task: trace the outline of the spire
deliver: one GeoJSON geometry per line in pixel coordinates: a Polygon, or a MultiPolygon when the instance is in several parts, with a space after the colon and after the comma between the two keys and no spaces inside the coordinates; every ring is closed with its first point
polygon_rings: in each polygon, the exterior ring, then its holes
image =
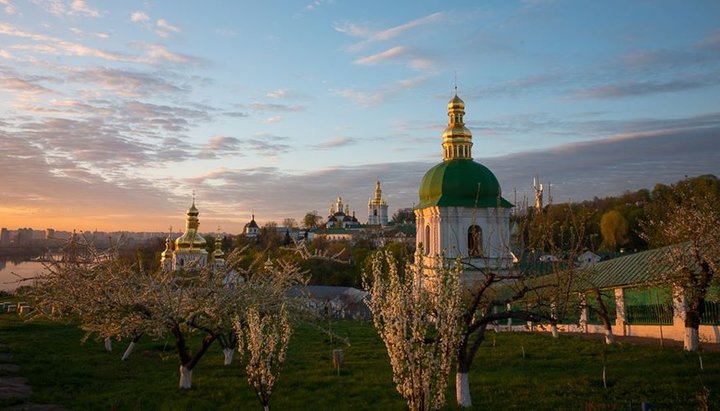
{"type": "Polygon", "coordinates": [[[213,259],[217,262],[224,259],[224,253],[222,250],[222,239],[220,233],[220,228],[218,225],[217,235],[215,239],[214,246],[213,259]]]}
{"type": "Polygon", "coordinates": [[[199,217],[198,219],[199,212],[195,205],[194,191],[193,193],[193,201],[186,214],[187,216],[185,233],[175,240],[175,249],[195,249],[204,250],[206,243],[205,239],[198,233],[199,223],[199,217]]]}
{"type": "Polygon", "coordinates": [[[449,123],[443,134],[443,143],[444,161],[459,159],[472,159],[471,149],[473,144],[471,131],[466,128],[464,123],[465,105],[464,101],[457,96],[457,86],[455,86],[455,92],[454,97],[448,102],[448,111],[449,123]]]}

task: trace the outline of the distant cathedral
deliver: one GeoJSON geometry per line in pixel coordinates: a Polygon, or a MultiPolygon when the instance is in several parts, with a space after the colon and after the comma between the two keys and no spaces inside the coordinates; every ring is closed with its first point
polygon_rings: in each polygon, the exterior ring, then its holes
{"type": "MultiPolygon", "coordinates": [[[[164,271],[177,271],[183,269],[198,269],[208,265],[208,260],[207,241],[198,233],[199,221],[199,212],[195,205],[194,197],[192,204],[185,215],[187,215],[185,232],[173,242],[169,235],[166,240],[166,248],[161,254],[161,266],[164,271]]],[[[222,250],[222,241],[219,235],[217,236],[210,262],[215,269],[221,268],[224,264],[225,260],[225,256],[222,250]]]]}
{"type": "Polygon", "coordinates": [[[358,227],[360,224],[353,211],[351,216],[350,207],[348,204],[343,205],[342,197],[338,197],[335,203],[331,204],[329,212],[330,213],[325,224],[325,228],[349,228],[358,227]]]}
{"type": "Polygon", "coordinates": [[[382,198],[382,191],[380,185],[380,181],[377,180],[375,190],[374,197],[369,200],[368,205],[368,225],[377,225],[386,226],[388,223],[388,205],[385,199],[382,198]]]}
{"type": "Polygon", "coordinates": [[[417,250],[416,261],[427,267],[434,267],[441,263],[441,258],[452,259],[459,257],[469,261],[477,268],[505,268],[510,264],[509,222],[511,203],[502,197],[500,184],[494,174],[486,167],[474,161],[472,157],[472,134],[464,124],[465,103],[455,94],[448,104],[449,121],[442,138],[443,162],[426,171],[419,188],[419,203],[415,208],[417,236],[417,250]]]}

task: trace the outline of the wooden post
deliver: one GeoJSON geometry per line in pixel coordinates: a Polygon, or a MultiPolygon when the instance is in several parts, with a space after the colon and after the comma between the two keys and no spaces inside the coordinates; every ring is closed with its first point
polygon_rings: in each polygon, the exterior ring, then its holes
{"type": "Polygon", "coordinates": [[[343,362],[344,356],[343,350],[341,349],[334,349],[333,352],[333,364],[337,371],[338,377],[340,374],[340,368],[343,362]]]}

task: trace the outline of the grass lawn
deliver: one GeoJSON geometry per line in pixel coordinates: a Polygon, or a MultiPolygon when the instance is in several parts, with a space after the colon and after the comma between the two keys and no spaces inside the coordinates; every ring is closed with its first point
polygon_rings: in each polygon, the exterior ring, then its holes
{"type": "MultiPolygon", "coordinates": [[[[477,409],[510,409],[639,410],[642,401],[651,402],[654,410],[675,409],[699,409],[703,385],[710,390],[709,409],[720,409],[720,352],[703,352],[704,371],[700,370],[698,354],[686,354],[679,349],[654,346],[619,344],[607,348],[607,389],[602,386],[602,364],[605,347],[602,341],[563,335],[556,340],[547,335],[520,333],[491,334],[476,358],[470,378],[474,403],[477,409]]],[[[60,404],[72,410],[247,410],[262,409],[245,379],[243,367],[237,360],[229,367],[222,366],[222,351],[215,344],[193,371],[193,389],[181,392],[177,387],[179,366],[172,341],[142,339],[128,362],[119,361],[125,345],[115,342],[112,354],[105,352],[101,342],[80,343],[82,332],[74,326],[41,322],[23,322],[15,314],[0,314],[0,341],[6,344],[35,392],[26,402],[60,404]]],[[[311,325],[298,325],[292,338],[287,361],[271,400],[271,410],[403,410],[406,404],[395,389],[386,353],[371,324],[347,321],[334,324],[333,331],[349,338],[350,346],[334,341],[311,325]],[[345,364],[339,377],[331,365],[333,348],[344,348],[345,364]]],[[[452,383],[448,391],[449,409],[455,409],[452,383]]],[[[0,409],[21,402],[17,400],[0,400],[0,409]]]]}

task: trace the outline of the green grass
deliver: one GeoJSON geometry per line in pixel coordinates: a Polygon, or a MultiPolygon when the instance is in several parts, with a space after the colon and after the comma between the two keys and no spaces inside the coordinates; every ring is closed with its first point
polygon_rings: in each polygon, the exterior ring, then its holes
{"type": "MultiPolygon", "coordinates": [[[[476,358],[470,378],[474,403],[478,409],[531,409],[616,410],[639,409],[642,400],[652,403],[655,409],[696,409],[703,384],[710,389],[711,409],[720,409],[720,353],[703,353],[704,372],[700,372],[697,354],[687,354],[676,348],[620,344],[607,348],[607,390],[602,383],[602,362],[604,346],[601,341],[568,336],[555,340],[546,335],[518,333],[499,333],[494,348],[492,333],[476,358]],[[521,346],[527,354],[523,360],[521,346]]],[[[77,327],[43,322],[24,323],[14,315],[2,314],[0,318],[0,341],[6,343],[22,373],[29,380],[34,392],[28,402],[61,404],[72,410],[211,410],[262,409],[245,379],[242,365],[236,360],[232,366],[223,367],[220,346],[214,345],[193,372],[193,389],[183,392],[177,388],[178,365],[172,341],[142,340],[128,362],[119,361],[125,344],[115,344],[113,353],[106,353],[100,342],[79,343],[82,333],[77,327]]],[[[351,346],[329,341],[327,336],[309,325],[298,326],[292,339],[287,361],[271,400],[271,408],[277,410],[404,410],[404,402],[395,389],[384,347],[369,323],[342,322],[332,325],[336,333],[349,338],[351,346]],[[335,347],[345,349],[345,363],[339,377],[332,367],[332,351],[335,347]]],[[[452,383],[448,390],[448,409],[455,409],[452,383]]],[[[0,400],[0,409],[20,402],[16,400],[0,400]]]]}

